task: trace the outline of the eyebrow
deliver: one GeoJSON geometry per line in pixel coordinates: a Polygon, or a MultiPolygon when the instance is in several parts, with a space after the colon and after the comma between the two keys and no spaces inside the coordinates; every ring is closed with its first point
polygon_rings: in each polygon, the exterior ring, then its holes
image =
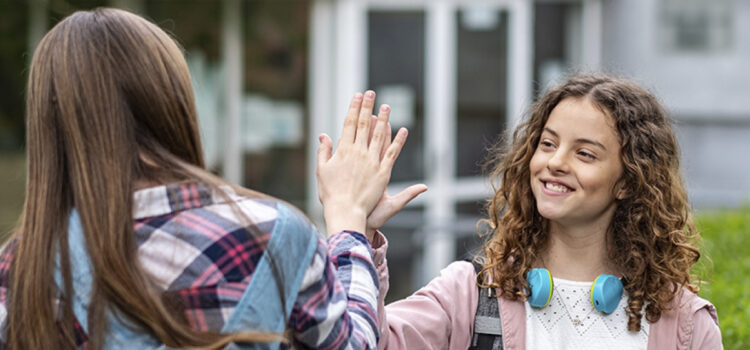
{"type": "MultiPolygon", "coordinates": [[[[606,151],[607,149],[603,144],[597,141],[589,139],[583,138],[579,138],[574,141],[577,143],[591,144],[592,145],[597,146],[606,151]]],[[[554,136],[559,138],[559,135],[554,131],[547,127],[546,126],[543,130],[553,135],[554,136]]]]}

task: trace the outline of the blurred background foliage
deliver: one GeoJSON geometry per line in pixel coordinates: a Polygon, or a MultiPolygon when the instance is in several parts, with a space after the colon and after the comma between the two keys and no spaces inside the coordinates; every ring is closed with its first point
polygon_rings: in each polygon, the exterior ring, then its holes
{"type": "Polygon", "coordinates": [[[26,29],[28,25],[27,5],[25,1],[17,0],[0,0],[0,37],[4,38],[0,42],[0,152],[19,152],[23,144],[23,137],[24,89],[26,81],[26,63],[29,58],[27,50],[27,36],[26,29]]]}
{"type": "Polygon", "coordinates": [[[750,204],[743,208],[729,210],[699,213],[696,224],[704,240],[703,255],[695,270],[708,283],[701,287],[700,295],[714,303],[717,309],[724,343],[726,349],[750,349],[750,290],[750,256],[747,251],[750,246],[750,204]]]}
{"type": "Polygon", "coordinates": [[[5,242],[5,239],[10,231],[15,225],[21,212],[24,197],[25,183],[25,154],[18,152],[13,153],[0,153],[0,193],[0,242],[5,242]]]}

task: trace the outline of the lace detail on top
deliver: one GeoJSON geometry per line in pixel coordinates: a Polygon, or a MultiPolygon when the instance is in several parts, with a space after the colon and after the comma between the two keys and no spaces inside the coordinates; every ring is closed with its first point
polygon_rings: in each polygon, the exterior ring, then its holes
{"type": "Polygon", "coordinates": [[[628,332],[627,327],[627,315],[625,311],[627,304],[627,293],[624,293],[617,308],[612,314],[606,315],[595,310],[590,301],[590,290],[592,282],[578,282],[554,278],[554,288],[551,300],[547,307],[538,309],[531,307],[529,303],[525,302],[526,314],[526,339],[527,349],[572,349],[576,350],[593,349],[646,349],[648,340],[649,326],[648,322],[642,320],[640,332],[628,332]]]}

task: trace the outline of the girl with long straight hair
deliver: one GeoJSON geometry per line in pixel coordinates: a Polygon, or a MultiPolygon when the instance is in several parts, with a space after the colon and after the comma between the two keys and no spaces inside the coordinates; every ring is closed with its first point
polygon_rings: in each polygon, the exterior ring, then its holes
{"type": "Polygon", "coordinates": [[[14,349],[135,348],[165,345],[174,348],[219,348],[234,343],[276,347],[282,342],[308,348],[374,348],[378,335],[375,310],[378,283],[365,230],[367,217],[381,200],[394,162],[407,136],[404,129],[391,141],[387,105],[373,118],[374,93],[356,94],[349,109],[341,141],[335,154],[323,145],[318,163],[320,192],[328,230],[328,243],[299,211],[277,199],[226,182],[205,170],[190,77],[181,49],[162,29],[135,14],[109,8],[73,13],[55,26],[39,43],[31,63],[27,95],[28,174],[25,204],[19,226],[0,254],[0,316],[3,347],[14,349]]]}

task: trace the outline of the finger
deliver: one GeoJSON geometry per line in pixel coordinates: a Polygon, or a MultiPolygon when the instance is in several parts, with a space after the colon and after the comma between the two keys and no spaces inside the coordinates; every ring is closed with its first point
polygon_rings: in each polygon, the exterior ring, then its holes
{"type": "Polygon", "coordinates": [[[423,184],[417,184],[408,187],[396,195],[392,197],[393,209],[394,213],[399,211],[403,208],[412,200],[422,193],[424,193],[429,188],[423,184]]]}
{"type": "Polygon", "coordinates": [[[351,100],[350,105],[345,118],[342,134],[338,144],[353,143],[355,138],[356,133],[357,119],[362,103],[363,99],[363,95],[360,93],[356,93],[351,100]]]}
{"type": "Polygon", "coordinates": [[[388,147],[389,147],[392,141],[392,128],[390,122],[388,122],[386,126],[386,130],[385,135],[386,137],[381,149],[380,158],[380,160],[382,160],[388,147]]]}
{"type": "Polygon", "coordinates": [[[320,143],[318,147],[317,158],[317,163],[318,167],[324,164],[331,158],[332,154],[332,142],[330,138],[327,134],[321,134],[319,137],[319,141],[320,143]]]}
{"type": "Polygon", "coordinates": [[[386,105],[382,105],[379,110],[379,114],[377,120],[376,126],[369,146],[369,151],[373,160],[380,160],[380,156],[382,152],[382,148],[384,141],[386,138],[385,134],[391,132],[386,129],[390,113],[390,106],[386,105]]]}
{"type": "Polygon", "coordinates": [[[377,125],[377,116],[372,116],[371,122],[370,131],[368,139],[369,141],[367,142],[371,142],[372,138],[375,128],[377,125]]]}
{"type": "Polygon", "coordinates": [[[360,108],[356,128],[356,134],[354,142],[366,146],[368,143],[368,139],[372,115],[372,111],[374,104],[375,92],[369,89],[365,94],[360,108]]]}
{"type": "Polygon", "coordinates": [[[323,203],[322,193],[320,190],[321,186],[320,179],[320,172],[321,166],[325,164],[332,156],[332,142],[329,136],[325,134],[321,134],[319,137],[319,143],[317,157],[316,177],[318,189],[318,198],[321,204],[323,203]]]}
{"type": "Polygon", "coordinates": [[[381,164],[381,169],[390,172],[404,145],[406,141],[408,134],[407,129],[402,127],[397,133],[393,141],[386,151],[381,164]]]}

